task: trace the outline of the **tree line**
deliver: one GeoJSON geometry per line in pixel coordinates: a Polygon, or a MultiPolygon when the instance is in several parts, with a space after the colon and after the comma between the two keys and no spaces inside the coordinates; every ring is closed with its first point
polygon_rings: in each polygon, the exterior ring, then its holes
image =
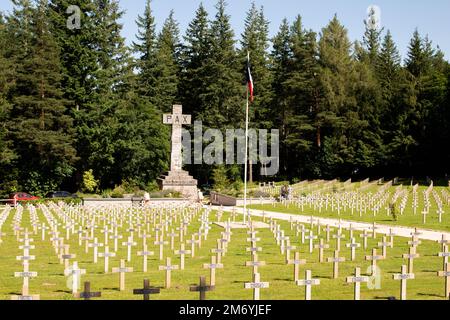
{"type": "MultiPolygon", "coordinates": [[[[224,0],[217,0],[215,13],[211,16],[201,4],[183,36],[172,11],[158,32],[150,0],[146,4],[145,10],[137,19],[138,33],[132,45],[127,46],[121,34],[123,12],[117,0],[12,0],[14,8],[10,15],[0,14],[0,189],[5,193],[22,189],[43,195],[46,191],[63,188],[75,191],[81,187],[84,173],[92,171],[102,190],[126,183],[148,189],[155,187],[157,177],[169,167],[170,127],[162,124],[162,113],[171,111],[172,104],[181,103],[185,112],[202,121],[205,129],[244,128],[246,95],[245,82],[246,57],[249,51],[255,88],[255,99],[251,106],[251,127],[280,130],[280,173],[274,179],[292,179],[377,176],[446,175],[450,157],[448,142],[450,138],[450,66],[443,53],[428,37],[414,30],[406,58],[402,60],[390,31],[372,28],[366,21],[366,31],[361,41],[350,42],[346,29],[336,16],[318,33],[303,26],[301,15],[291,22],[284,19],[274,37],[269,37],[269,23],[262,9],[252,3],[245,20],[245,29],[237,41],[224,0]],[[81,10],[81,29],[68,28],[66,8],[76,4],[81,10]]],[[[203,183],[210,181],[215,166],[188,166],[189,171],[203,183]]],[[[243,179],[243,166],[232,165],[219,169],[234,180],[243,179]]],[[[252,165],[253,177],[260,180],[258,165],[252,165]]]]}

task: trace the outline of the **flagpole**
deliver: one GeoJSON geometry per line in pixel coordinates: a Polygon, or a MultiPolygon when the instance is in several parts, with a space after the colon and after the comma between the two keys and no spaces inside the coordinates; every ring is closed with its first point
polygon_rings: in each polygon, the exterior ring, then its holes
{"type": "Polygon", "coordinates": [[[248,138],[249,116],[249,89],[247,84],[246,103],[246,118],[245,139],[245,152],[244,163],[245,161],[244,170],[244,205],[243,220],[244,224],[246,224],[247,204],[247,186],[248,164],[248,138]]]}

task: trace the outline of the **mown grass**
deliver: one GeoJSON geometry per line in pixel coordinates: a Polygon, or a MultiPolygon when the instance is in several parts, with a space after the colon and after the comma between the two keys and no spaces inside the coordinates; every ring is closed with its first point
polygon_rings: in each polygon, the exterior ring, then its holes
{"type": "MultiPolygon", "coordinates": [[[[432,196],[430,195],[431,204],[430,211],[426,218],[426,223],[423,223],[423,216],[421,213],[424,208],[422,192],[427,187],[420,187],[418,192],[419,196],[419,201],[417,210],[415,216],[412,206],[412,195],[409,196],[403,215],[400,214],[398,202],[397,205],[396,221],[391,215],[387,215],[386,207],[388,206],[389,202],[385,204],[378,214],[374,215],[370,209],[360,217],[358,210],[354,210],[353,214],[351,208],[341,209],[340,214],[336,210],[333,212],[330,205],[327,211],[324,206],[321,212],[310,205],[304,205],[303,210],[295,204],[284,205],[280,203],[264,205],[253,204],[248,207],[254,209],[301,215],[318,217],[350,220],[359,222],[378,223],[388,225],[394,225],[411,227],[415,227],[440,231],[450,231],[450,206],[444,203],[443,209],[445,213],[442,216],[442,222],[439,222],[439,218],[437,212],[438,207],[432,196]]],[[[394,186],[391,189],[391,196],[394,192],[394,186]]],[[[438,194],[442,188],[437,186],[438,194]]]]}
{"type": "MultiPolygon", "coordinates": [[[[69,241],[71,253],[76,253],[79,266],[87,270],[87,274],[82,277],[82,282],[90,280],[92,291],[102,291],[102,299],[113,299],[130,300],[143,298],[132,294],[132,289],[141,288],[143,279],[148,278],[153,286],[163,287],[165,274],[157,268],[166,262],[158,259],[159,247],[150,244],[148,249],[155,252],[155,256],[149,258],[148,273],[142,273],[142,258],[136,256],[136,252],[142,249],[141,239],[135,238],[139,245],[133,248],[132,261],[126,265],[134,268],[134,272],[126,274],[126,291],[118,292],[119,274],[103,274],[103,260],[99,257],[99,263],[93,264],[92,248],[88,255],[84,253],[84,245],[79,248],[77,236],[73,235],[69,241]]],[[[305,269],[313,270],[313,277],[321,279],[321,284],[313,288],[313,299],[324,300],[353,300],[353,286],[345,283],[345,278],[353,274],[355,266],[361,267],[363,274],[370,265],[370,261],[365,261],[364,256],[369,254],[382,238],[370,239],[368,250],[358,249],[356,262],[350,262],[350,250],[345,248],[349,235],[345,230],[346,239],[342,243],[341,255],[348,260],[339,266],[339,279],[331,279],[333,267],[332,263],[318,263],[318,251],[309,254],[308,243],[300,244],[300,237],[296,237],[288,222],[279,222],[286,234],[291,237],[291,244],[297,246],[302,258],[307,260],[307,264],[300,267],[300,278],[303,280],[305,269]]],[[[207,299],[240,300],[252,300],[252,290],[244,290],[244,283],[252,280],[252,268],[244,266],[246,261],[251,261],[250,253],[245,251],[248,246],[246,230],[234,229],[228,249],[228,253],[223,258],[224,269],[218,269],[216,275],[216,290],[207,293],[207,299]]],[[[264,249],[259,255],[259,261],[266,261],[267,266],[260,268],[261,280],[270,282],[270,288],[261,290],[261,298],[272,300],[304,300],[304,288],[296,286],[293,280],[293,266],[285,264],[285,256],[281,254],[273,235],[269,229],[259,229],[258,237],[262,239],[257,245],[264,249]]],[[[30,271],[38,271],[38,277],[30,280],[30,294],[40,294],[44,300],[74,300],[66,283],[67,279],[63,274],[64,269],[51,246],[48,235],[46,241],[41,241],[40,231],[37,235],[33,235],[35,250],[31,250],[31,254],[36,256],[36,260],[31,262],[30,271]]],[[[189,286],[198,283],[199,276],[205,275],[209,279],[209,271],[202,268],[203,263],[209,263],[211,254],[210,250],[215,247],[223,229],[213,224],[207,241],[202,241],[202,248],[196,248],[196,258],[187,257],[185,271],[172,271],[172,289],[161,289],[161,294],[152,295],[151,299],[177,300],[181,299],[198,300],[198,293],[189,291],[189,286]]],[[[437,277],[437,271],[442,269],[442,258],[437,257],[441,245],[434,242],[425,241],[417,248],[421,258],[414,261],[416,280],[408,281],[408,299],[444,299],[444,279],[437,277]]],[[[11,294],[20,294],[22,278],[14,278],[14,272],[22,270],[21,262],[14,258],[22,253],[11,229],[12,213],[1,229],[7,234],[0,246],[0,299],[10,299],[11,294]]],[[[395,247],[388,250],[388,259],[377,263],[381,269],[381,289],[369,290],[365,285],[361,286],[361,299],[386,299],[391,296],[399,297],[400,282],[392,279],[392,274],[400,272],[401,266],[407,262],[400,257],[409,250],[406,238],[395,238],[395,247]]],[[[110,267],[118,267],[120,259],[126,259],[126,248],[120,246],[116,257],[110,260],[110,267]]],[[[179,264],[179,258],[166,246],[165,251],[174,264],[179,264]]],[[[31,230],[28,211],[24,210],[22,226],[31,230]]],[[[188,228],[189,233],[197,232],[200,224],[196,218],[188,228]]],[[[332,239],[329,250],[325,250],[325,257],[332,257],[335,244],[332,239]]],[[[95,231],[99,241],[104,241],[99,229],[95,231]]],[[[210,215],[210,221],[216,221],[216,216],[213,211],[210,215]]],[[[123,225],[123,233],[125,239],[127,225],[123,225]]],[[[226,220],[230,215],[224,214],[221,221],[226,220]]],[[[176,237],[175,248],[180,246],[176,237]]],[[[44,222],[42,214],[38,212],[40,219],[44,222]]],[[[360,242],[359,233],[354,232],[360,242]]],[[[325,237],[323,230],[320,237],[325,237]]],[[[114,246],[110,242],[110,250],[114,246]]],[[[153,239],[147,243],[153,243],[153,239]]]]}

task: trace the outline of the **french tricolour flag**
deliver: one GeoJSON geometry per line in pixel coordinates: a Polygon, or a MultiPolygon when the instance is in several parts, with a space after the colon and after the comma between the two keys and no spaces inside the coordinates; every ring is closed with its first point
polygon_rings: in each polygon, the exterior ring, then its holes
{"type": "Polygon", "coordinates": [[[254,98],[254,88],[253,79],[251,73],[250,56],[248,51],[247,62],[247,70],[246,75],[247,79],[247,83],[250,96],[250,101],[253,102],[254,98]]]}

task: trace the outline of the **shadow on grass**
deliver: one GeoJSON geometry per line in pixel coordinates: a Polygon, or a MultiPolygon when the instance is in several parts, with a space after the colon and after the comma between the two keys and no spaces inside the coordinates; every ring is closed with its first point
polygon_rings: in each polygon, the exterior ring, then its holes
{"type": "Polygon", "coordinates": [[[72,294],[72,291],[66,290],[58,290],[54,292],[59,293],[63,293],[72,294]]]}
{"type": "Polygon", "coordinates": [[[332,277],[334,276],[321,276],[316,278],[322,279],[337,280],[332,277]]]}
{"type": "Polygon", "coordinates": [[[445,298],[444,296],[437,294],[432,294],[418,293],[418,296],[423,296],[434,297],[441,298],[445,298]]]}
{"type": "Polygon", "coordinates": [[[294,279],[286,278],[277,278],[272,280],[277,281],[281,281],[292,282],[293,280],[294,279]]]}
{"type": "Polygon", "coordinates": [[[119,293],[120,289],[116,287],[114,288],[101,288],[101,290],[106,291],[118,291],[119,293]]]}
{"type": "Polygon", "coordinates": [[[375,300],[393,300],[397,298],[390,296],[383,296],[385,297],[379,296],[374,297],[375,300]]]}

